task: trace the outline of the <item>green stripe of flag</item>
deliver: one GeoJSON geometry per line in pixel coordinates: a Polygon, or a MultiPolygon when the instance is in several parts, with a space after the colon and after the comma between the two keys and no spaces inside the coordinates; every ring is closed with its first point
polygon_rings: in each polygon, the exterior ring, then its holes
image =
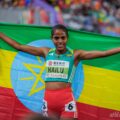
{"type": "MultiPolygon", "coordinates": [[[[114,37],[97,34],[90,33],[86,32],[74,31],[76,30],[69,29],[69,39],[68,44],[71,48],[75,49],[92,50],[106,50],[117,47],[120,47],[120,37],[114,37]]],[[[36,40],[45,39],[50,39],[51,35],[51,27],[42,27],[30,25],[22,25],[10,24],[6,24],[0,23],[0,32],[2,32],[4,33],[13,39],[21,43],[22,44],[28,44],[28,43],[36,40]]],[[[91,65],[108,69],[120,71],[120,54],[118,54],[110,57],[99,59],[89,60],[85,60],[84,63],[90,65],[91,65]]],[[[0,40],[0,48],[5,49],[12,51],[16,51],[16,50],[4,42],[0,40]]]]}

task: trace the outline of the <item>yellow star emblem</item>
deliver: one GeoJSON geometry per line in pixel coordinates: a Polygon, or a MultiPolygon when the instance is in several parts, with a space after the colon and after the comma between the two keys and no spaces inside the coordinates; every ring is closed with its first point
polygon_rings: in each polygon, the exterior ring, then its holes
{"type": "MultiPolygon", "coordinates": [[[[35,81],[28,95],[29,96],[30,96],[44,89],[45,87],[45,83],[43,79],[42,78],[42,73],[44,72],[45,68],[45,63],[41,66],[36,64],[32,64],[24,63],[23,64],[34,76],[27,77],[25,78],[21,78],[21,80],[33,80],[35,75],[36,78],[35,81]],[[33,68],[37,68],[40,69],[39,73],[36,73],[33,68]],[[37,86],[40,81],[42,84],[43,85],[37,88],[35,87],[37,86]]],[[[42,63],[41,59],[39,59],[41,58],[37,56],[37,59],[39,63],[42,63]]]]}

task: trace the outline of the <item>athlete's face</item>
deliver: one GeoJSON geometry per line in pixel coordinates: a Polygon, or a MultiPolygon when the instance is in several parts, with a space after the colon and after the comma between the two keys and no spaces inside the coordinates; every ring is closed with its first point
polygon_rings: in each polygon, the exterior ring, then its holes
{"type": "Polygon", "coordinates": [[[66,50],[67,36],[64,30],[60,29],[56,29],[54,32],[53,37],[52,35],[52,39],[54,43],[54,44],[56,47],[57,51],[62,51],[60,52],[64,51],[63,52],[66,50]]]}

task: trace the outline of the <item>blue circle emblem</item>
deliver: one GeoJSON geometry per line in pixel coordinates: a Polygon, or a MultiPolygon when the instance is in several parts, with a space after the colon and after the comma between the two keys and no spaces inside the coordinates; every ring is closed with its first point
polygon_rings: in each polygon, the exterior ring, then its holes
{"type": "MultiPolygon", "coordinates": [[[[29,109],[35,112],[41,112],[42,110],[43,101],[45,84],[44,82],[45,76],[45,61],[43,57],[36,56],[26,53],[20,51],[16,56],[13,62],[11,70],[11,75],[12,85],[15,93],[19,100],[29,109]]],[[[76,70],[72,86],[74,95],[76,99],[78,99],[82,90],[84,82],[84,75],[81,61],[77,66],[76,70]]],[[[34,41],[27,45],[29,45],[39,47],[46,47],[53,48],[54,46],[51,40],[36,40],[38,41],[34,41]]]]}

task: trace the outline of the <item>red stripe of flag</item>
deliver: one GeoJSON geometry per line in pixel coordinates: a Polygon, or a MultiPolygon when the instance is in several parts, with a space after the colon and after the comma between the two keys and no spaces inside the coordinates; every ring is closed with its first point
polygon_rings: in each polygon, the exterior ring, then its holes
{"type": "MultiPolygon", "coordinates": [[[[8,88],[0,87],[0,120],[20,120],[21,118],[22,117],[27,114],[31,113],[33,112],[28,109],[19,101],[14,92],[13,89],[8,88]]],[[[77,120],[120,120],[120,111],[112,110],[104,108],[102,108],[94,106],[81,103],[77,103],[78,109],[78,115],[79,119],[77,120]]]]}

